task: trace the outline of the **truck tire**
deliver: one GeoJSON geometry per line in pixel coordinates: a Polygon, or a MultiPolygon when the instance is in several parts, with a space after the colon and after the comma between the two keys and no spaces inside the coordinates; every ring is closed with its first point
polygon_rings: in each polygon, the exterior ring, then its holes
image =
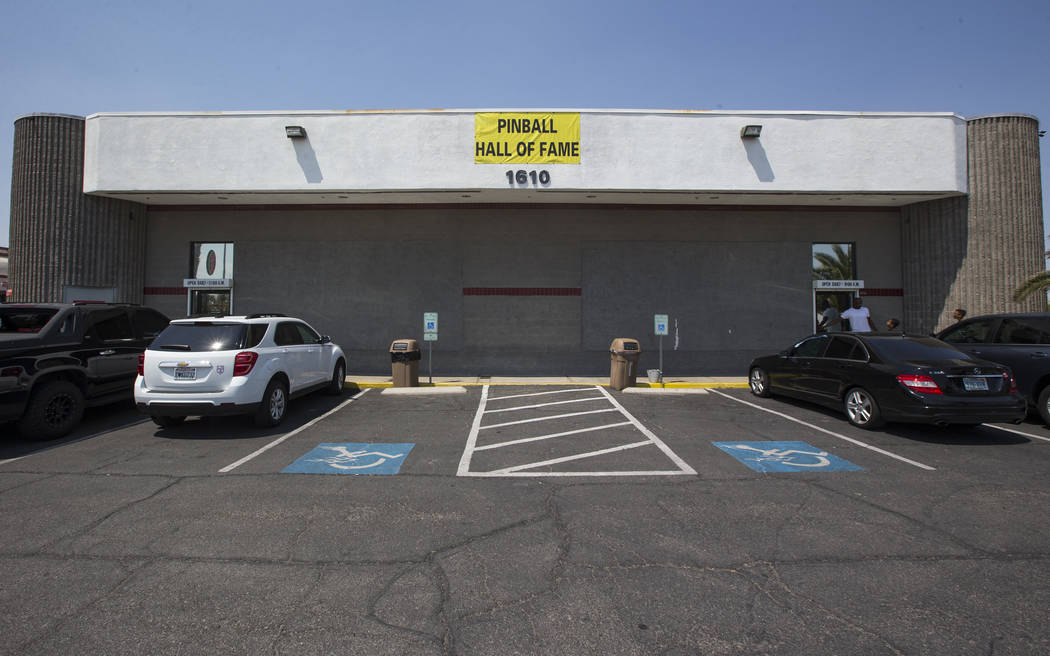
{"type": "Polygon", "coordinates": [[[1036,408],[1045,425],[1050,426],[1050,385],[1049,385],[1041,390],[1038,396],[1037,404],[1036,408]]]}
{"type": "Polygon", "coordinates": [[[80,421],[84,413],[85,403],[83,394],[78,386],[68,380],[55,380],[44,384],[33,391],[22,418],[18,421],[18,428],[21,435],[29,439],[48,440],[60,437],[70,432],[80,421]]]}

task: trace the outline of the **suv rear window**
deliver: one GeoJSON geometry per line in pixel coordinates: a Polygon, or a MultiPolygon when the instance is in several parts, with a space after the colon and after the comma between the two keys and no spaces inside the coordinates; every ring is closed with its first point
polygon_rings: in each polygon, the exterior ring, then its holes
{"type": "Polygon", "coordinates": [[[0,308],[0,333],[38,333],[59,310],[52,308],[0,308]]]}
{"type": "Polygon", "coordinates": [[[973,360],[971,356],[957,349],[934,338],[910,338],[906,339],[869,339],[868,344],[881,358],[889,360],[906,361],[920,361],[954,359],[973,360]]]}
{"type": "Polygon", "coordinates": [[[248,348],[258,343],[262,336],[257,330],[249,331],[249,325],[237,323],[194,322],[196,323],[173,323],[168,325],[156,338],[149,347],[153,350],[190,351],[218,351],[248,348]],[[257,337],[253,344],[251,339],[257,337]]]}

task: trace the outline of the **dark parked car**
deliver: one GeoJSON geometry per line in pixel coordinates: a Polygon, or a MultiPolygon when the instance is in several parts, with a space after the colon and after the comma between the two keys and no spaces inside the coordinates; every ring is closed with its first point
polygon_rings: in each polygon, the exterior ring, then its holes
{"type": "Polygon", "coordinates": [[[0,304],[0,422],[17,421],[19,430],[26,437],[44,439],[59,437],[73,429],[79,422],[86,407],[132,398],[139,357],[154,337],[168,325],[167,317],[153,309],[125,304],[75,303],[71,304],[0,304]]]}
{"type": "Polygon", "coordinates": [[[1000,314],[979,316],[967,319],[945,329],[938,334],[938,338],[973,356],[1008,366],[1014,375],[1019,390],[1031,406],[1035,407],[1046,424],[1050,426],[1050,313],[1032,313],[1028,314],[1000,314]]]}
{"type": "Polygon", "coordinates": [[[781,394],[844,410],[851,423],[862,428],[875,428],[887,421],[974,425],[986,422],[1021,422],[1026,414],[1026,406],[1007,367],[976,358],[934,338],[886,333],[844,333],[812,335],[780,354],[756,358],[750,366],[749,381],[752,392],[760,397],[781,394]]]}

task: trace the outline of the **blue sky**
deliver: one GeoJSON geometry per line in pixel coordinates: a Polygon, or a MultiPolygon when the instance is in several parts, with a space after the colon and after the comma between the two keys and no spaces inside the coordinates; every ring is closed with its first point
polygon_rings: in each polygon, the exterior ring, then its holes
{"type": "MultiPolygon", "coordinates": [[[[628,108],[651,109],[950,111],[969,117],[992,113],[1028,113],[1049,124],[1050,2],[889,1],[627,2],[522,1],[508,2],[368,2],[320,0],[301,4],[268,1],[126,0],[7,2],[0,28],[0,243],[8,245],[13,119],[37,111],[83,115],[104,111],[431,108],[628,108]]],[[[1041,141],[1044,197],[1049,173],[1047,138],[1041,141]]]]}

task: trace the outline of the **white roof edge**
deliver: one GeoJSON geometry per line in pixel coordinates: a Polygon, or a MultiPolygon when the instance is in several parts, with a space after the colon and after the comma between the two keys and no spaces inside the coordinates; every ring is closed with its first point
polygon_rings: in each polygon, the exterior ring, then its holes
{"type": "Polygon", "coordinates": [[[707,115],[722,116],[809,116],[880,117],[950,117],[966,121],[966,117],[954,112],[837,111],[833,110],[721,110],[623,109],[539,108],[478,108],[474,109],[425,109],[295,110],[279,111],[275,110],[193,111],[156,111],[100,112],[89,114],[87,120],[103,117],[160,117],[257,116],[334,116],[341,115],[426,114],[471,114],[485,112],[519,112],[524,113],[547,112],[565,112],[587,114],[645,114],[688,115],[703,116],[707,115]]]}

